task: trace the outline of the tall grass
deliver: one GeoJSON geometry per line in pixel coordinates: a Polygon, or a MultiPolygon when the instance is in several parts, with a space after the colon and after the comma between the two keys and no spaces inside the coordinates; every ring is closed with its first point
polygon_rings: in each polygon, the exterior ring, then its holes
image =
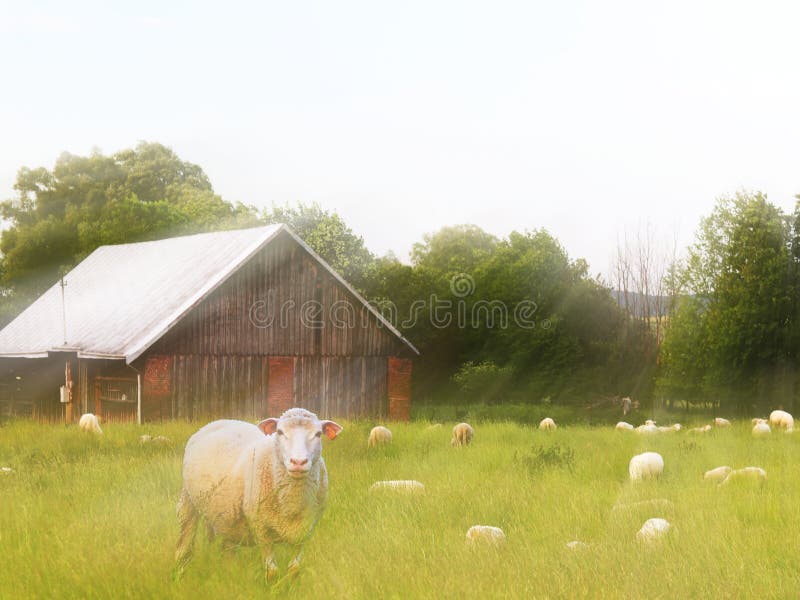
{"type": "MultiPolygon", "coordinates": [[[[450,425],[430,430],[426,423],[392,424],[394,444],[376,450],[365,447],[371,422],[348,422],[341,437],[323,449],[332,485],[327,510],[307,547],[301,574],[266,587],[257,548],[228,550],[198,534],[196,554],[180,582],[171,577],[177,526],[174,509],[180,487],[181,447],[198,425],[179,423],[149,426],[107,425],[102,438],[80,433],[77,428],[15,421],[0,428],[0,464],[16,471],[0,478],[0,598],[241,598],[270,594],[303,598],[628,597],[796,597],[800,588],[800,435],[774,434],[765,440],[752,440],[746,423],[699,437],[681,433],[648,437],[585,426],[563,427],[550,434],[509,422],[478,425],[473,445],[463,450],[449,447],[450,425]],[[765,487],[708,485],[701,480],[703,471],[720,465],[765,467],[769,479],[765,487]],[[662,480],[630,484],[626,465],[633,454],[646,450],[658,451],[666,458],[662,480]],[[463,540],[467,529],[476,523],[503,527],[509,540],[503,548],[468,548],[463,540]],[[369,494],[369,485],[379,479],[418,479],[427,487],[423,495],[369,494]],[[674,526],[662,544],[643,545],[634,536],[647,517],[666,517],[674,526]],[[611,510],[614,506],[651,498],[669,498],[672,508],[611,510]],[[169,436],[175,445],[163,447],[139,445],[140,433],[169,436]],[[571,551],[564,545],[575,538],[590,544],[587,550],[571,551]]],[[[279,557],[282,570],[291,555],[284,551],[279,557]]]]}

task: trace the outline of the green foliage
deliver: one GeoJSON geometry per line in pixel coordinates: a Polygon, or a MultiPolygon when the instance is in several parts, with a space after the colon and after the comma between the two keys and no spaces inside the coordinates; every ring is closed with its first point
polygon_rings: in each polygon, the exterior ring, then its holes
{"type": "Polygon", "coordinates": [[[575,458],[575,454],[572,448],[557,443],[549,446],[537,446],[530,450],[515,454],[515,462],[519,463],[525,470],[529,476],[537,476],[542,470],[561,469],[572,470],[575,458]]]}
{"type": "Polygon", "coordinates": [[[676,393],[683,396],[718,397],[724,403],[740,411],[792,403],[797,382],[793,366],[797,352],[797,310],[798,262],[792,251],[797,234],[792,227],[792,220],[760,194],[740,194],[720,200],[712,214],[704,220],[683,269],[686,291],[693,296],[682,302],[663,346],[661,360],[664,367],[659,383],[662,393],[676,393]]]}
{"type": "Polygon", "coordinates": [[[498,367],[494,363],[486,361],[478,364],[468,362],[461,366],[452,378],[462,393],[472,402],[501,403],[507,396],[508,389],[514,372],[511,367],[498,367]]]}
{"type": "Polygon", "coordinates": [[[227,202],[214,193],[206,175],[199,166],[180,160],[173,151],[159,144],[142,142],[133,149],[124,150],[108,157],[98,152],[84,157],[64,153],[57,161],[52,171],[42,168],[20,168],[15,185],[17,197],[0,204],[0,213],[11,225],[0,237],[2,255],[2,283],[6,291],[1,318],[7,319],[52,284],[58,276],[101,245],[149,240],[183,234],[219,229],[251,226],[259,223],[253,207],[227,202]]]}

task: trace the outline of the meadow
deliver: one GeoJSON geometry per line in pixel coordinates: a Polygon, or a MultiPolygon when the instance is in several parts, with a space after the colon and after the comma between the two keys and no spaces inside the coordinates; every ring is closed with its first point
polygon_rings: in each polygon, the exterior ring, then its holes
{"type": "MultiPolygon", "coordinates": [[[[184,442],[201,424],[106,425],[103,437],[82,433],[77,427],[12,421],[0,426],[0,464],[15,471],[0,477],[0,598],[248,598],[261,595],[303,598],[540,598],[549,597],[672,598],[797,597],[800,592],[800,433],[752,439],[748,421],[700,436],[683,432],[644,437],[603,426],[573,425],[546,433],[529,426],[506,422],[476,424],[473,446],[462,450],[449,447],[451,423],[431,429],[428,422],[393,423],[394,444],[369,450],[366,441],[372,422],[345,422],[340,438],[323,446],[331,484],[328,508],[307,547],[301,572],[267,587],[257,548],[226,549],[198,534],[195,555],[182,580],[173,578],[173,557],[177,532],[175,506],[181,486],[180,467],[184,442]],[[725,464],[735,468],[753,465],[767,469],[767,484],[719,486],[702,481],[703,471],[725,464]],[[627,468],[630,457],[648,449],[663,454],[666,465],[662,480],[630,483],[627,468]],[[465,532],[473,524],[502,526],[508,538],[504,547],[466,547],[465,532]],[[427,486],[424,494],[369,493],[369,485],[380,479],[417,479],[427,486]],[[673,525],[666,539],[651,545],[636,540],[635,534],[647,518],[666,517],[673,525]],[[654,498],[669,498],[673,507],[612,510],[614,506],[654,498]],[[167,436],[175,443],[166,447],[139,444],[141,433],[167,436]],[[588,543],[588,549],[570,551],[564,544],[575,539],[588,543]]],[[[290,554],[284,551],[277,556],[283,573],[290,554]]]]}

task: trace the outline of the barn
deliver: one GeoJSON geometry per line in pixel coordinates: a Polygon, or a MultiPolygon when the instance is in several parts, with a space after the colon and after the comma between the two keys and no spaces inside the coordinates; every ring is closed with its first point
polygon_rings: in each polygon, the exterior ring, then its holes
{"type": "Polygon", "coordinates": [[[0,415],[33,416],[42,420],[71,422],[84,412],[94,412],[107,421],[180,419],[203,420],[221,417],[256,419],[277,415],[290,406],[303,406],[325,417],[406,420],[410,415],[412,359],[419,353],[403,335],[286,225],[199,234],[145,242],[99,247],[0,331],[0,415]]]}

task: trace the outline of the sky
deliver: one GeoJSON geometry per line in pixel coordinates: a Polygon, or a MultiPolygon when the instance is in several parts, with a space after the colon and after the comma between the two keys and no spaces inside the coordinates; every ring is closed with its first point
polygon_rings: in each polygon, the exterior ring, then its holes
{"type": "Polygon", "coordinates": [[[783,210],[793,210],[800,185],[800,3],[677,0],[667,3],[608,0],[601,2],[418,1],[172,2],[136,1],[0,2],[0,199],[11,198],[17,170],[22,166],[51,168],[62,151],[85,155],[96,148],[108,154],[146,140],[169,145],[182,159],[202,165],[221,197],[260,206],[311,201],[338,212],[375,254],[391,251],[403,260],[423,235],[447,225],[471,222],[496,235],[543,227],[555,235],[573,258],[586,258],[592,273],[607,275],[620,238],[650,226],[665,246],[685,247],[718,198],[742,190],[762,191],[783,210]]]}

